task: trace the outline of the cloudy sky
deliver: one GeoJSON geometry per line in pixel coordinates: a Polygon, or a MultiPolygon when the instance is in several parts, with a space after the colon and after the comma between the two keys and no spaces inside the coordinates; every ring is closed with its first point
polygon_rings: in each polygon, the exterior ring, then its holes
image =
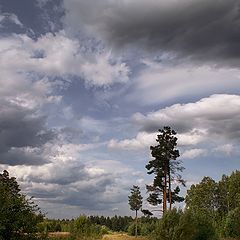
{"type": "Polygon", "coordinates": [[[139,185],[144,195],[146,183],[150,183],[152,178],[147,175],[145,167],[150,158],[149,146],[155,144],[156,133],[159,128],[168,125],[178,132],[178,146],[185,169],[183,175],[188,187],[207,175],[218,181],[222,174],[229,174],[234,170],[240,168],[240,17],[240,4],[238,0],[167,0],[20,0],[0,0],[0,171],[7,169],[11,175],[15,176],[26,194],[33,196],[48,217],[65,218],[75,217],[80,214],[127,215],[131,214],[127,201],[129,190],[133,184],[139,185]]]}

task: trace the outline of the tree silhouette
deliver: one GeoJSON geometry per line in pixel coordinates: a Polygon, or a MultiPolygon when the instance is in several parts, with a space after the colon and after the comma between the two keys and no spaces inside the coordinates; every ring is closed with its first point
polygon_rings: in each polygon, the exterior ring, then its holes
{"type": "Polygon", "coordinates": [[[179,196],[180,189],[178,186],[172,191],[172,182],[176,181],[184,185],[186,184],[179,173],[184,169],[181,165],[181,161],[177,160],[179,156],[179,152],[176,148],[177,142],[176,132],[167,126],[160,130],[156,140],[158,143],[158,145],[150,147],[152,158],[146,166],[147,172],[149,174],[154,174],[155,176],[154,180],[152,185],[147,185],[146,188],[149,193],[149,197],[147,199],[149,203],[155,206],[161,204],[163,205],[163,215],[167,209],[167,204],[168,202],[170,211],[174,202],[180,202],[185,199],[179,196]]]}

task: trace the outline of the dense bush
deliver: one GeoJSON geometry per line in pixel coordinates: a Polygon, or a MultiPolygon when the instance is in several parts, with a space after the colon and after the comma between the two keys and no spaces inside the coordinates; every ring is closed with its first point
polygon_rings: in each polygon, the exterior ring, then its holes
{"type": "Polygon", "coordinates": [[[175,210],[169,211],[156,223],[155,228],[151,236],[151,239],[158,240],[217,240],[218,236],[211,217],[203,213],[199,212],[186,211],[184,212],[175,210]]]}
{"type": "Polygon", "coordinates": [[[240,237],[240,208],[237,208],[229,212],[226,218],[224,230],[224,235],[227,237],[240,237]]]}
{"type": "Polygon", "coordinates": [[[140,233],[140,235],[144,236],[148,236],[149,235],[154,231],[155,227],[155,222],[153,221],[149,221],[151,222],[146,222],[141,224],[140,233]]]}
{"type": "Polygon", "coordinates": [[[152,235],[153,238],[157,240],[173,240],[177,239],[175,235],[176,235],[178,226],[179,226],[179,220],[182,213],[183,212],[178,211],[175,209],[171,210],[173,211],[169,211],[165,213],[164,217],[157,222],[155,226],[155,229],[152,235]]]}
{"type": "MultiPolygon", "coordinates": [[[[127,230],[128,234],[132,236],[135,236],[135,232],[136,226],[135,222],[132,222],[129,226],[127,230]]],[[[139,222],[137,225],[137,235],[140,235],[141,234],[141,230],[142,226],[139,222]]]]}
{"type": "MultiPolygon", "coordinates": [[[[138,219],[138,223],[137,227],[138,231],[137,230],[138,235],[147,236],[151,234],[155,229],[155,225],[158,220],[157,218],[153,217],[154,218],[146,217],[142,217],[138,219]]],[[[135,236],[135,221],[130,223],[128,228],[127,231],[129,235],[134,236],[135,236]]]]}
{"type": "Polygon", "coordinates": [[[92,224],[90,220],[86,216],[82,215],[83,216],[80,216],[74,221],[72,231],[72,236],[76,237],[80,237],[82,239],[94,239],[99,238],[103,235],[102,234],[106,232],[106,228],[104,228],[101,226],[96,224],[92,224]]]}
{"type": "MultiPolygon", "coordinates": [[[[192,237],[188,239],[190,240],[215,240],[219,239],[216,228],[214,225],[214,220],[211,215],[201,212],[190,212],[190,211],[183,214],[190,216],[186,219],[188,219],[188,222],[189,226],[192,225],[192,237]]],[[[186,228],[188,233],[190,232],[187,226],[186,227],[184,230],[183,228],[183,232],[186,231],[186,228]]]]}
{"type": "Polygon", "coordinates": [[[187,212],[182,213],[179,219],[179,223],[176,232],[176,236],[178,236],[178,239],[181,240],[191,240],[195,239],[195,238],[197,234],[196,223],[195,216],[189,211],[185,211],[187,212]]]}

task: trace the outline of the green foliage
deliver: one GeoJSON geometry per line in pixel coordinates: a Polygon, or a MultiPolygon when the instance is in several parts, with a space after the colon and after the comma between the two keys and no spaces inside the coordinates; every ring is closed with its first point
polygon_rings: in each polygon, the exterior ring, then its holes
{"type": "Polygon", "coordinates": [[[164,215],[161,220],[156,223],[156,227],[154,232],[153,233],[152,237],[157,240],[173,240],[177,239],[177,229],[179,224],[179,220],[182,213],[181,212],[176,210],[177,209],[174,209],[170,211],[167,211],[164,215]]]}
{"type": "Polygon", "coordinates": [[[105,226],[101,226],[101,229],[100,234],[102,235],[109,234],[110,230],[105,226]]]}
{"type": "Polygon", "coordinates": [[[223,217],[229,212],[230,208],[230,203],[229,186],[229,177],[225,175],[223,175],[221,180],[217,183],[216,196],[215,198],[216,202],[217,210],[220,216],[223,217]]]}
{"type": "Polygon", "coordinates": [[[92,224],[96,224],[98,225],[105,226],[109,229],[113,231],[127,231],[128,227],[133,220],[133,218],[128,216],[124,216],[124,217],[114,215],[116,216],[109,218],[111,217],[107,217],[101,216],[102,217],[96,216],[90,216],[89,219],[92,224]]]}
{"type": "Polygon", "coordinates": [[[228,237],[240,237],[240,208],[235,208],[235,209],[229,212],[226,218],[224,230],[224,235],[228,237]]]}
{"type": "Polygon", "coordinates": [[[216,228],[214,225],[214,220],[207,214],[200,212],[191,212],[192,216],[189,220],[193,221],[192,226],[193,227],[192,231],[193,233],[192,238],[188,239],[191,240],[216,240],[218,239],[218,235],[216,229],[216,228]]]}
{"type": "Polygon", "coordinates": [[[129,201],[130,209],[134,211],[138,211],[142,206],[142,199],[144,198],[142,198],[139,186],[132,185],[134,186],[131,189],[131,194],[132,195],[128,196],[129,201]]]}
{"type": "Polygon", "coordinates": [[[146,222],[141,224],[140,227],[141,225],[140,230],[140,235],[144,236],[148,236],[149,235],[153,232],[155,228],[155,224],[157,224],[153,221],[149,221],[151,222],[146,222]]]}
{"type": "Polygon", "coordinates": [[[192,185],[188,191],[187,192],[186,200],[185,200],[187,208],[188,208],[195,211],[203,211],[208,213],[209,214],[214,214],[214,212],[217,206],[217,200],[216,196],[217,190],[217,184],[214,180],[209,177],[204,177],[200,183],[195,185],[192,185]]]}
{"type": "Polygon", "coordinates": [[[72,236],[83,239],[95,239],[100,238],[104,231],[102,227],[101,226],[96,224],[92,224],[89,218],[83,215],[81,216],[80,216],[74,221],[72,231],[72,236]]]}
{"type": "MultiPolygon", "coordinates": [[[[158,220],[157,218],[153,217],[152,218],[148,217],[140,217],[138,221],[138,235],[147,236],[151,234],[155,229],[155,225],[158,220]]],[[[127,230],[128,234],[133,236],[134,234],[135,236],[135,231],[136,227],[135,222],[132,222],[129,226],[127,230]]]]}
{"type": "Polygon", "coordinates": [[[89,220],[86,216],[80,216],[74,221],[73,228],[73,232],[76,233],[81,236],[87,236],[91,234],[91,227],[92,225],[89,220]]]}
{"type": "Polygon", "coordinates": [[[129,200],[130,209],[136,212],[135,221],[135,236],[137,236],[139,231],[138,232],[138,227],[137,214],[138,210],[142,207],[142,199],[143,199],[141,195],[140,188],[137,186],[133,185],[133,188],[131,190],[131,194],[132,195],[128,196],[129,200]]]}
{"type": "Polygon", "coordinates": [[[31,199],[27,199],[20,191],[19,185],[14,177],[10,177],[8,172],[5,169],[1,175],[0,173],[0,193],[1,191],[0,200],[0,239],[12,240],[17,239],[33,239],[36,237],[37,225],[42,219],[42,215],[38,213],[38,208],[31,199]]]}
{"type": "Polygon", "coordinates": [[[229,211],[233,210],[238,207],[240,207],[240,171],[234,171],[230,176],[228,180],[227,195],[229,203],[228,202],[229,207],[229,211]]]}
{"type": "Polygon", "coordinates": [[[195,216],[193,214],[191,211],[187,211],[183,213],[182,213],[180,217],[178,227],[176,230],[176,235],[179,236],[179,240],[193,240],[195,237],[197,233],[195,216]]]}
{"type": "Polygon", "coordinates": [[[41,232],[61,232],[63,229],[62,225],[63,227],[63,222],[59,220],[51,220],[45,219],[45,220],[38,224],[38,230],[41,232]]]}
{"type": "Polygon", "coordinates": [[[216,212],[222,217],[226,215],[229,211],[233,210],[238,207],[240,207],[240,171],[235,171],[229,176],[223,175],[222,178],[219,182],[215,182],[214,180],[209,177],[204,177],[202,181],[198,184],[191,186],[187,193],[186,199],[186,203],[189,208],[193,208],[205,210],[209,212],[216,212]]]}
{"type": "Polygon", "coordinates": [[[136,222],[132,222],[129,226],[127,230],[128,234],[132,236],[135,236],[136,234],[136,229],[137,229],[137,235],[140,235],[141,233],[141,224],[139,224],[138,223],[137,228],[136,228],[136,222]]]}
{"type": "Polygon", "coordinates": [[[151,235],[151,239],[158,240],[217,240],[218,236],[212,220],[209,216],[204,214],[201,212],[196,212],[188,211],[184,212],[173,209],[172,211],[168,211],[156,224],[155,229],[151,235]]]}
{"type": "Polygon", "coordinates": [[[148,218],[149,218],[154,214],[152,212],[147,209],[141,209],[141,211],[144,215],[145,216],[148,218]]]}
{"type": "Polygon", "coordinates": [[[200,183],[192,186],[187,192],[186,201],[186,207],[194,212],[200,212],[203,214],[208,215],[212,219],[214,226],[218,232],[220,236],[231,236],[232,232],[236,231],[233,229],[235,228],[237,232],[237,225],[233,225],[235,220],[230,220],[236,218],[238,210],[236,210],[240,208],[240,171],[235,171],[229,176],[223,175],[221,180],[219,182],[215,182],[214,180],[209,177],[204,177],[200,183]]]}

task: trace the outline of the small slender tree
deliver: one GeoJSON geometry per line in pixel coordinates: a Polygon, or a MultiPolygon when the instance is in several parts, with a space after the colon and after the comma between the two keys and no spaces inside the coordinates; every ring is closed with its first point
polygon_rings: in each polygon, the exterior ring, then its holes
{"type": "Polygon", "coordinates": [[[135,211],[135,236],[137,236],[137,231],[138,231],[137,227],[138,221],[137,222],[138,214],[137,216],[138,210],[140,210],[142,206],[142,199],[144,198],[142,198],[139,186],[133,185],[133,187],[131,189],[131,194],[128,196],[129,200],[130,209],[133,211],[135,211]]]}
{"type": "Polygon", "coordinates": [[[184,200],[184,198],[178,196],[179,191],[180,193],[180,189],[177,185],[176,189],[172,190],[172,182],[175,181],[179,182],[184,185],[186,184],[179,173],[185,169],[181,166],[181,162],[176,159],[180,156],[178,150],[176,149],[177,141],[176,132],[169,127],[167,126],[160,130],[156,140],[158,145],[150,147],[152,158],[146,166],[147,172],[149,174],[154,174],[155,176],[154,180],[152,185],[147,185],[146,188],[149,193],[149,197],[147,199],[150,204],[154,205],[163,204],[163,215],[167,210],[167,203],[169,203],[169,207],[170,211],[174,202],[180,202],[184,200]]]}

